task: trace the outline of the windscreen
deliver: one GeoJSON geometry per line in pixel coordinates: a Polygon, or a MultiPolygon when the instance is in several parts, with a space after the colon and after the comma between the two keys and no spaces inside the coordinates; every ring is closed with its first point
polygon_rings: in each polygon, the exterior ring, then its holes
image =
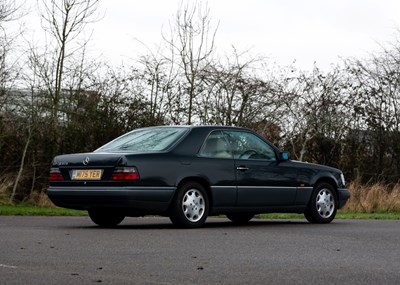
{"type": "Polygon", "coordinates": [[[179,127],[161,127],[159,128],[148,128],[135,130],[119,137],[96,150],[95,152],[145,152],[162,151],[167,149],[179,139],[187,130],[187,128],[179,127]]]}

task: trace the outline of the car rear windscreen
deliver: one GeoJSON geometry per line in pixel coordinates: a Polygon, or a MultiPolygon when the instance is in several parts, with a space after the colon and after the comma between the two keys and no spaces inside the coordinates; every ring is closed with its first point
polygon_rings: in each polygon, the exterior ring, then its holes
{"type": "Polygon", "coordinates": [[[143,152],[162,151],[167,149],[171,146],[180,138],[187,132],[188,128],[178,127],[162,127],[158,128],[147,128],[135,130],[119,137],[96,150],[95,152],[143,152]]]}

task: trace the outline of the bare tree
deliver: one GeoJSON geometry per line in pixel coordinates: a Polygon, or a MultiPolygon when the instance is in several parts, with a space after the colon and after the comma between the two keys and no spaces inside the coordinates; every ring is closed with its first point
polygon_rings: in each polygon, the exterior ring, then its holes
{"type": "MultiPolygon", "coordinates": [[[[67,101],[72,99],[62,95],[62,89],[66,87],[80,90],[81,83],[86,41],[82,43],[75,43],[86,25],[91,22],[98,6],[99,0],[39,0],[39,6],[43,28],[51,40],[42,49],[29,44],[29,48],[26,52],[28,57],[24,72],[19,75],[20,79],[28,88],[19,91],[20,96],[15,104],[18,118],[22,126],[20,132],[23,133],[24,144],[21,150],[21,160],[10,199],[14,200],[17,194],[27,195],[24,193],[17,193],[20,181],[23,177],[24,167],[28,162],[32,163],[31,168],[36,176],[36,168],[33,164],[36,159],[36,154],[41,154],[41,160],[49,160],[60,148],[62,142],[59,138],[61,131],[59,127],[60,113],[65,117],[71,110],[66,104],[62,104],[61,100],[67,101]],[[67,86],[65,79],[69,77],[75,86],[67,86]],[[40,144],[34,144],[37,136],[41,136],[40,144]],[[49,148],[42,148],[47,141],[49,148]],[[70,78],[80,76],[76,81],[70,78]],[[43,120],[49,116],[51,120],[43,120]]],[[[35,176],[32,180],[32,189],[35,182],[35,176]]]]}
{"type": "Polygon", "coordinates": [[[169,58],[172,68],[180,78],[179,83],[176,87],[176,93],[179,98],[170,98],[171,105],[175,105],[178,112],[186,110],[186,124],[192,124],[195,111],[194,108],[196,97],[202,92],[198,88],[204,79],[201,75],[201,71],[205,69],[210,65],[215,48],[215,36],[218,28],[212,29],[211,24],[208,7],[203,8],[202,3],[197,1],[193,4],[188,1],[186,5],[182,4],[176,15],[175,21],[171,27],[171,37],[167,39],[164,35],[164,40],[170,48],[171,54],[169,58]]]}
{"type": "Polygon", "coordinates": [[[273,117],[277,108],[276,92],[274,92],[274,81],[264,80],[260,72],[260,66],[264,62],[264,58],[253,57],[249,52],[238,53],[235,48],[232,54],[228,55],[225,61],[212,64],[209,65],[208,69],[201,72],[204,79],[204,91],[201,97],[200,119],[202,123],[208,123],[243,126],[250,126],[253,122],[267,121],[273,117]]]}
{"type": "Polygon", "coordinates": [[[2,0],[0,3],[0,25],[2,26],[4,22],[12,21],[18,18],[17,12],[20,8],[19,4],[18,6],[15,0],[2,0]]]}
{"type": "Polygon", "coordinates": [[[22,7],[15,2],[17,1],[7,0],[2,0],[0,3],[0,112],[3,106],[4,108],[7,102],[6,93],[6,88],[13,84],[14,78],[13,65],[7,60],[9,57],[9,52],[11,49],[15,40],[21,33],[14,34],[11,31],[10,33],[8,24],[12,24],[15,25],[14,21],[18,19],[23,15],[20,11],[22,7]]]}
{"type": "MultiPolygon", "coordinates": [[[[320,142],[322,138],[328,138],[334,141],[339,141],[343,139],[346,133],[350,118],[347,116],[348,112],[348,98],[343,91],[343,81],[341,77],[341,70],[336,69],[331,72],[325,73],[322,72],[315,66],[311,73],[307,73],[301,72],[288,80],[284,80],[282,85],[284,90],[281,96],[286,105],[286,115],[281,124],[286,131],[285,135],[291,146],[293,155],[300,161],[304,160],[307,152],[309,152],[308,159],[318,159],[312,153],[316,150],[310,151],[310,145],[311,141],[318,137],[320,142]]],[[[324,163],[322,160],[317,162],[324,163]]]]}
{"type": "Polygon", "coordinates": [[[149,102],[150,106],[151,122],[155,124],[163,122],[169,118],[170,109],[172,105],[168,103],[170,98],[174,97],[174,83],[176,83],[176,74],[173,73],[169,60],[162,56],[159,52],[155,53],[150,51],[150,53],[140,57],[139,62],[138,69],[132,67],[131,71],[133,76],[137,81],[138,94],[143,94],[149,102]]]}
{"type": "MultiPolygon", "coordinates": [[[[10,32],[8,28],[7,24],[11,24],[15,25],[14,21],[22,17],[21,8],[15,1],[4,0],[0,2],[0,125],[5,124],[12,124],[16,123],[14,119],[16,116],[10,115],[15,111],[19,112],[23,106],[19,100],[17,100],[18,95],[11,90],[17,75],[15,63],[9,60],[10,51],[16,39],[21,33],[10,32]]],[[[17,177],[14,184],[11,197],[11,201],[13,200],[18,182],[22,172],[26,153],[25,146],[22,156],[17,177]]],[[[8,145],[2,143],[3,137],[8,136],[0,131],[0,154],[2,151],[3,144],[7,152],[8,145]]],[[[24,144],[27,146],[30,139],[27,139],[28,143],[24,144]]]]}
{"type": "Polygon", "coordinates": [[[40,10],[43,28],[54,40],[56,44],[54,53],[56,56],[54,64],[54,69],[52,69],[52,77],[55,81],[50,84],[49,89],[52,99],[52,110],[51,117],[54,124],[57,119],[62,87],[63,87],[63,78],[66,58],[74,54],[80,47],[72,46],[69,50],[67,46],[69,44],[79,36],[87,24],[96,20],[94,17],[99,5],[99,0],[41,0],[40,10]]]}
{"type": "Polygon", "coordinates": [[[358,121],[358,129],[359,133],[363,132],[364,139],[368,139],[370,145],[368,157],[376,162],[368,165],[369,169],[364,172],[370,172],[372,176],[381,176],[386,179],[391,176],[391,179],[398,179],[400,172],[400,74],[400,41],[398,40],[390,46],[383,47],[379,53],[372,54],[368,59],[350,59],[346,61],[346,65],[351,85],[351,92],[357,103],[354,106],[354,112],[358,121]]]}

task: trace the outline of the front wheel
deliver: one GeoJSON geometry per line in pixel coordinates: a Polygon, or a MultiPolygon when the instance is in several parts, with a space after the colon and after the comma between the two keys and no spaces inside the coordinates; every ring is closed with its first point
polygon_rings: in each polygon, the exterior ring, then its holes
{"type": "Polygon", "coordinates": [[[313,192],[307,209],[304,214],[307,220],[311,223],[330,223],[335,217],[337,209],[337,195],[332,185],[327,183],[319,183],[315,188],[313,192]]]}
{"type": "Polygon", "coordinates": [[[182,185],[178,189],[173,201],[170,212],[170,219],[175,226],[186,228],[192,228],[201,227],[204,223],[207,218],[209,211],[209,205],[208,196],[203,186],[196,182],[190,182],[182,185]]]}
{"type": "Polygon", "coordinates": [[[102,227],[114,227],[121,223],[124,219],[126,217],[122,214],[117,212],[107,211],[96,209],[92,209],[88,211],[90,219],[96,224],[102,227]]]}

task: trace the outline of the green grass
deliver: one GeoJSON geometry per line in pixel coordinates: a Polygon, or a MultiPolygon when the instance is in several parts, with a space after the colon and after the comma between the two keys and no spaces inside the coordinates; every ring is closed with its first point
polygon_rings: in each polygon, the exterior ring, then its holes
{"type": "Polygon", "coordinates": [[[336,216],[336,218],[343,219],[367,219],[396,220],[400,220],[400,212],[385,212],[367,213],[347,212],[338,212],[336,216]]]}
{"type": "Polygon", "coordinates": [[[60,208],[48,207],[40,207],[34,206],[27,204],[21,204],[17,205],[0,205],[0,216],[83,216],[88,215],[86,211],[73,210],[60,208]]]}
{"type": "MultiPolygon", "coordinates": [[[[338,211],[337,215],[336,216],[337,219],[367,219],[390,220],[400,220],[400,212],[386,212],[368,213],[348,212],[344,212],[338,211]]],[[[274,213],[270,214],[263,214],[257,215],[258,218],[269,219],[304,219],[304,215],[302,214],[293,214],[277,213],[274,213]]]]}

